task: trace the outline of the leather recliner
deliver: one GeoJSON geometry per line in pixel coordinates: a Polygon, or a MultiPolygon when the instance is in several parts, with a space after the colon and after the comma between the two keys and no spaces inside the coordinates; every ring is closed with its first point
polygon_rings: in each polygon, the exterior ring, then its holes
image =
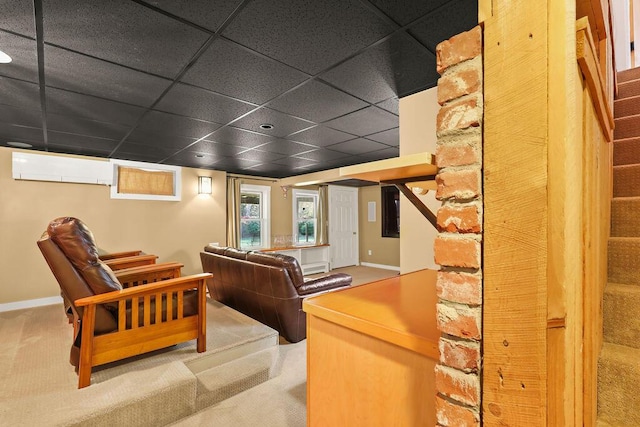
{"type": "Polygon", "coordinates": [[[205,280],[211,275],[203,274],[162,280],[162,274],[150,280],[142,279],[139,269],[131,269],[129,287],[125,289],[114,273],[99,257],[92,234],[81,220],[70,217],[63,217],[52,220],[37,244],[59,284],[63,297],[70,303],[74,321],[74,339],[72,344],[70,361],[77,369],[79,376],[79,388],[90,385],[91,367],[162,348],[193,339],[198,339],[197,352],[206,351],[206,307],[205,280]],[[162,310],[156,310],[157,301],[161,301],[162,310]]]}
{"type": "Polygon", "coordinates": [[[306,338],[306,314],[302,309],[302,302],[304,298],[336,289],[350,287],[352,279],[350,275],[342,273],[334,273],[306,281],[298,262],[294,257],[282,254],[240,250],[228,247],[206,246],[200,254],[204,272],[212,273],[213,277],[206,282],[211,297],[275,329],[289,342],[294,343],[306,338]]]}

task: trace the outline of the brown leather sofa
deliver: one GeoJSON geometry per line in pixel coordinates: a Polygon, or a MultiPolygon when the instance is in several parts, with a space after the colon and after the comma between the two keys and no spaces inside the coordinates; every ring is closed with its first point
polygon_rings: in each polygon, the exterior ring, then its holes
{"type": "Polygon", "coordinates": [[[350,275],[342,273],[329,274],[320,278],[305,280],[300,267],[296,259],[287,255],[254,251],[246,251],[225,247],[207,246],[200,254],[204,272],[212,273],[214,277],[206,282],[211,297],[277,330],[288,341],[294,343],[306,338],[306,316],[302,308],[303,298],[336,289],[350,287],[352,279],[350,275]]]}

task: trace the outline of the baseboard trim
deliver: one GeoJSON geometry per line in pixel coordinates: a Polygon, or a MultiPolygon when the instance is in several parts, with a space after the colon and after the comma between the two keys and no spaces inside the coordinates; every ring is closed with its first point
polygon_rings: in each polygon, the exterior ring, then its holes
{"type": "Polygon", "coordinates": [[[386,265],[373,263],[361,262],[360,265],[368,267],[383,269],[396,271],[400,271],[400,267],[396,266],[386,265]]]}
{"type": "Polygon", "coordinates": [[[51,297],[35,299],[13,302],[9,303],[0,304],[0,312],[12,311],[17,310],[32,308],[41,306],[57,304],[62,302],[62,297],[58,296],[54,297],[51,297]]]}

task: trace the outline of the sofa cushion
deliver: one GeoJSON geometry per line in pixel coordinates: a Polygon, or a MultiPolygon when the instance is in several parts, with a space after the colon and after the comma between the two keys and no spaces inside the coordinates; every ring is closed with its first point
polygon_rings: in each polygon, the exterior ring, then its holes
{"type": "Polygon", "coordinates": [[[254,252],[250,252],[245,260],[257,263],[277,267],[284,268],[287,272],[296,289],[304,283],[303,273],[297,260],[293,257],[288,255],[276,253],[254,252]]]}
{"type": "Polygon", "coordinates": [[[243,260],[246,260],[248,252],[247,251],[233,248],[226,248],[225,252],[224,250],[224,255],[231,258],[243,260]]]}
{"type": "Polygon", "coordinates": [[[225,247],[208,245],[204,248],[205,253],[206,252],[212,253],[220,255],[224,255],[224,253],[227,248],[225,247]]]}
{"type": "Polygon", "coordinates": [[[64,253],[81,275],[95,294],[100,294],[122,289],[121,285],[110,268],[99,259],[97,249],[91,232],[81,220],[71,217],[61,217],[50,222],[47,231],[51,239],[64,253]]]}

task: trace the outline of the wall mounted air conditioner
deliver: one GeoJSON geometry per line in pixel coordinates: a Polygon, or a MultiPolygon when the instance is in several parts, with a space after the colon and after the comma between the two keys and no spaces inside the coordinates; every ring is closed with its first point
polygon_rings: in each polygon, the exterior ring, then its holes
{"type": "Polygon", "coordinates": [[[112,185],[113,179],[113,165],[108,161],[104,161],[40,154],[33,154],[21,152],[12,152],[12,175],[14,179],[19,180],[53,181],[58,182],[80,183],[104,185],[112,185]]]}

